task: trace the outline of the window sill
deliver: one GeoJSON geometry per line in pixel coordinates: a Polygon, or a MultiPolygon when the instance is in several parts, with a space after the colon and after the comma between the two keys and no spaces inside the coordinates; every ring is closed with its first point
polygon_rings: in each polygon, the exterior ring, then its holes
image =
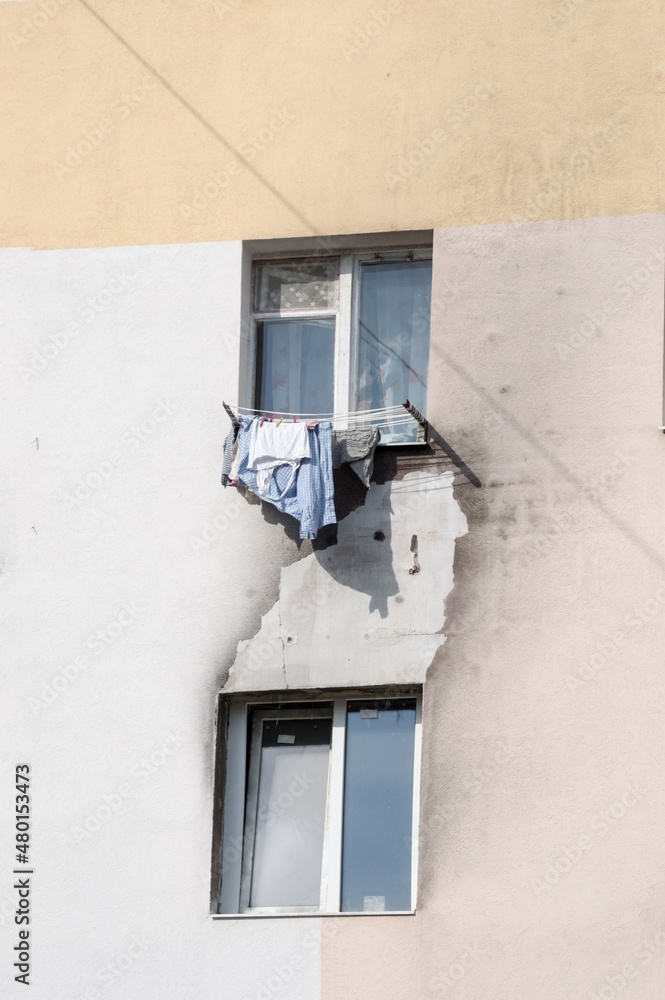
{"type": "Polygon", "coordinates": [[[376,447],[377,451],[381,449],[388,451],[393,450],[398,450],[411,448],[419,450],[430,446],[430,441],[423,439],[422,440],[403,442],[385,442],[379,441],[376,447]]]}
{"type": "Polygon", "coordinates": [[[212,920],[233,920],[289,918],[290,919],[334,917],[376,917],[399,916],[412,916],[416,914],[416,909],[407,911],[378,911],[328,912],[324,911],[303,913],[251,913],[225,914],[211,913],[212,920]]]}

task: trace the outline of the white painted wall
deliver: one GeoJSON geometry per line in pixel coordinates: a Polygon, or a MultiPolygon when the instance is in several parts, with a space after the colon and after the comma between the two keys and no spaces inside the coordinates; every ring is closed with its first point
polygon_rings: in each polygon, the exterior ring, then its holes
{"type": "Polygon", "coordinates": [[[0,255],[4,359],[0,502],[0,596],[3,625],[0,840],[4,846],[0,897],[0,994],[18,995],[9,957],[14,939],[10,846],[13,832],[13,764],[27,760],[33,770],[33,998],[256,998],[278,967],[302,955],[300,972],[282,995],[307,1000],[319,996],[318,920],[296,921],[214,922],[209,916],[214,701],[240,638],[252,635],[275,598],[279,569],[289,557],[283,531],[264,522],[260,510],[219,485],[222,442],[229,424],[220,403],[237,395],[241,247],[239,243],[43,252],[8,250],[0,255]],[[106,969],[119,958],[126,971],[106,969]]]}

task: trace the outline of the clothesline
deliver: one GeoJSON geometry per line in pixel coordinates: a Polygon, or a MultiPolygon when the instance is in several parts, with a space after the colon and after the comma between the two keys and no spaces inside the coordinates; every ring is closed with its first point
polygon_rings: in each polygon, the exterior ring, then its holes
{"type": "Polygon", "coordinates": [[[426,425],[425,417],[406,399],[406,403],[372,409],[344,412],[323,413],[305,412],[268,411],[250,407],[235,405],[233,409],[224,401],[223,406],[234,425],[239,421],[236,412],[246,416],[250,415],[255,416],[264,414],[273,417],[300,419],[310,421],[329,421],[333,423],[345,422],[362,423],[389,422],[391,426],[406,425],[411,424],[414,420],[425,429],[426,425]]]}
{"type": "Polygon", "coordinates": [[[395,406],[378,408],[369,410],[330,413],[312,412],[271,411],[248,407],[240,406],[236,407],[240,412],[250,414],[258,415],[269,412],[277,416],[286,416],[293,417],[327,419],[325,420],[348,418],[356,416],[376,416],[389,415],[393,413],[403,412],[403,408],[401,404],[395,406]]]}
{"type": "Polygon", "coordinates": [[[268,418],[273,417],[277,420],[284,420],[288,422],[293,418],[298,418],[300,422],[311,424],[322,422],[328,422],[337,427],[341,425],[356,426],[387,425],[392,428],[404,426],[413,426],[415,418],[408,414],[399,415],[383,414],[372,414],[365,416],[354,415],[350,417],[338,415],[334,416],[320,415],[281,414],[276,411],[259,411],[259,413],[246,414],[242,412],[241,416],[257,416],[265,414],[268,418]]]}
{"type": "MultiPolygon", "coordinates": [[[[354,417],[332,417],[317,415],[310,416],[289,414],[281,416],[278,412],[266,411],[260,411],[269,419],[274,416],[276,420],[281,419],[289,423],[292,417],[300,416],[299,422],[311,424],[322,422],[327,422],[334,425],[345,424],[353,425],[358,424],[387,424],[391,427],[413,425],[415,419],[408,414],[391,416],[374,415],[361,419],[354,417]]],[[[255,417],[260,414],[251,414],[255,417]]],[[[247,416],[244,412],[241,416],[247,416]]]]}

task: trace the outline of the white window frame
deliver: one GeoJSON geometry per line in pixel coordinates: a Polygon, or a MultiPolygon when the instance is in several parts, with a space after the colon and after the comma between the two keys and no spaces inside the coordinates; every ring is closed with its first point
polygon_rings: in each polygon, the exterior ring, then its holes
{"type": "MultiPolygon", "coordinates": [[[[333,720],[333,709],[299,708],[295,706],[275,706],[254,711],[252,719],[252,732],[247,734],[251,744],[256,746],[259,752],[252,755],[247,779],[245,818],[245,830],[255,829],[258,804],[259,781],[261,760],[261,741],[263,722],[270,720],[327,718],[333,720]]],[[[255,839],[253,836],[247,843],[243,853],[241,873],[239,910],[244,913],[308,913],[319,913],[324,900],[325,884],[325,865],[322,863],[321,889],[319,906],[285,907],[250,907],[251,884],[254,858],[255,839]]],[[[327,843],[331,826],[326,815],[323,844],[323,860],[327,857],[327,843]]],[[[330,783],[330,766],[326,791],[326,803],[328,802],[330,783]]]]}
{"type": "MultiPolygon", "coordinates": [[[[300,252],[255,254],[251,257],[251,275],[247,322],[249,336],[244,397],[247,407],[257,406],[256,385],[258,342],[257,326],[260,322],[283,319],[335,319],[334,382],[334,413],[345,413],[354,411],[357,380],[358,352],[358,328],[360,293],[360,270],[363,262],[406,262],[418,260],[433,260],[432,247],[407,247],[398,248],[382,247],[351,252],[340,251],[325,253],[317,253],[311,249],[300,252]],[[256,263],[285,263],[299,259],[314,261],[339,258],[339,276],[337,308],[329,309],[254,311],[255,282],[253,270],[256,263]]],[[[419,433],[419,443],[424,443],[423,435],[419,433]]]]}
{"type": "Polygon", "coordinates": [[[304,694],[296,700],[270,702],[264,697],[234,699],[229,706],[223,822],[222,857],[231,856],[234,850],[242,850],[242,861],[223,871],[216,918],[242,918],[278,916],[376,916],[414,913],[416,909],[418,877],[418,833],[420,806],[420,783],[422,728],[422,693],[415,690],[393,691],[388,693],[364,690],[324,695],[312,700],[304,694]],[[320,907],[249,907],[252,846],[245,850],[245,831],[248,817],[255,805],[259,774],[246,773],[250,710],[262,722],[264,718],[314,718],[317,714],[316,701],[326,704],[332,703],[332,731],[323,853],[320,907]],[[347,702],[415,699],[414,766],[411,829],[411,910],[341,912],[342,851],[344,779],[347,702]]]}

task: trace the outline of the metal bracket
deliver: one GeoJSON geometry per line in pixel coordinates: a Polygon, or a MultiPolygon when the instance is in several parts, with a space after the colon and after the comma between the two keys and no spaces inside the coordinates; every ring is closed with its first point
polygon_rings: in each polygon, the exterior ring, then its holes
{"type": "Polygon", "coordinates": [[[423,430],[425,440],[427,440],[428,434],[428,422],[424,416],[415,407],[408,399],[401,405],[414,417],[423,430]]]}
{"type": "Polygon", "coordinates": [[[236,415],[230,407],[223,400],[223,406],[232,423],[234,427],[240,427],[240,421],[236,415]]]}

